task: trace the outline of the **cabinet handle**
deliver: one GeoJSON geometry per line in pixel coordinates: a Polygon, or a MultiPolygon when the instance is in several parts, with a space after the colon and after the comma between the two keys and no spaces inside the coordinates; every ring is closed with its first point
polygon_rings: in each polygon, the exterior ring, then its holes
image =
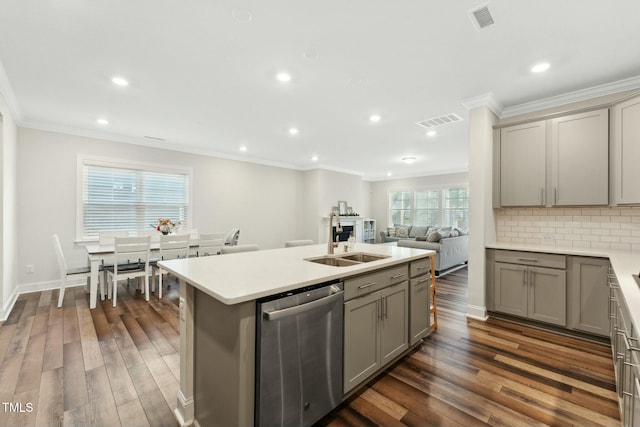
{"type": "Polygon", "coordinates": [[[526,286],[527,284],[527,274],[526,270],[524,271],[523,272],[523,286],[526,286]]]}
{"type": "Polygon", "coordinates": [[[405,275],[407,273],[402,273],[398,274],[390,276],[391,279],[396,279],[401,277],[405,275]]]}
{"type": "Polygon", "coordinates": [[[538,262],[538,259],[534,258],[530,258],[520,257],[518,259],[519,261],[532,262],[538,262]]]}
{"type": "Polygon", "coordinates": [[[382,319],[380,299],[377,299],[376,302],[376,315],[378,319],[382,319]]]}
{"type": "Polygon", "coordinates": [[[544,206],[545,205],[544,194],[544,187],[542,187],[541,190],[541,206],[544,206]]]}
{"type": "Polygon", "coordinates": [[[375,282],[370,282],[370,283],[363,285],[358,286],[358,289],[364,289],[375,285],[377,283],[375,282]]]}
{"type": "Polygon", "coordinates": [[[416,286],[429,280],[429,277],[428,277],[421,279],[416,282],[416,286]]]}
{"type": "Polygon", "coordinates": [[[535,281],[534,277],[535,273],[536,272],[532,271],[530,273],[531,278],[530,276],[530,285],[533,286],[534,284],[534,279],[535,281]]]}
{"type": "Polygon", "coordinates": [[[388,318],[388,300],[386,295],[384,298],[385,303],[384,308],[385,306],[384,312],[385,318],[388,318]]]}
{"type": "Polygon", "coordinates": [[[418,265],[417,270],[427,269],[429,267],[425,266],[419,266],[418,265]]]}

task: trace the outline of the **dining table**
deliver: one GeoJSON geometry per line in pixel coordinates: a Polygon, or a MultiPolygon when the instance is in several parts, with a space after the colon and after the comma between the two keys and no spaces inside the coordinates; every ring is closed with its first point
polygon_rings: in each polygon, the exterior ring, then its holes
{"type": "MultiPolygon", "coordinates": [[[[90,279],[89,288],[90,298],[89,305],[91,309],[96,308],[97,302],[99,280],[100,266],[103,262],[106,263],[113,262],[115,251],[115,244],[110,244],[90,243],[85,246],[88,256],[90,264],[90,279]]],[[[160,250],[160,245],[159,241],[152,241],[150,245],[150,259],[155,259],[154,254],[158,254],[160,250]]],[[[191,240],[189,255],[194,257],[197,253],[198,245],[198,240],[191,240]]],[[[104,293],[99,297],[104,300],[104,293]]]]}

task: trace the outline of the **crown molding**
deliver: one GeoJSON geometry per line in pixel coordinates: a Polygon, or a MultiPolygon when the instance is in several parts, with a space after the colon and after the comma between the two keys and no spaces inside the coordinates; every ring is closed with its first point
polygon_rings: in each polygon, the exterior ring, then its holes
{"type": "Polygon", "coordinates": [[[463,99],[460,103],[469,110],[480,107],[485,106],[489,108],[496,116],[500,117],[503,110],[503,104],[490,92],[488,93],[473,97],[463,99]]]}
{"type": "Polygon", "coordinates": [[[463,173],[468,173],[470,168],[466,167],[449,169],[433,171],[423,172],[419,172],[412,174],[396,175],[380,177],[370,177],[364,176],[363,181],[374,182],[391,181],[426,177],[433,176],[445,175],[463,173]]]}
{"type": "Polygon", "coordinates": [[[0,60],[0,97],[2,97],[6,103],[8,107],[10,113],[14,121],[18,124],[22,119],[21,112],[16,98],[2,62],[0,60]]]}
{"type": "Polygon", "coordinates": [[[640,76],[636,76],[630,78],[600,85],[575,91],[534,101],[508,107],[504,108],[498,117],[502,118],[506,118],[534,112],[546,109],[557,107],[576,102],[580,102],[599,97],[610,95],[627,91],[640,89],[640,76]]]}

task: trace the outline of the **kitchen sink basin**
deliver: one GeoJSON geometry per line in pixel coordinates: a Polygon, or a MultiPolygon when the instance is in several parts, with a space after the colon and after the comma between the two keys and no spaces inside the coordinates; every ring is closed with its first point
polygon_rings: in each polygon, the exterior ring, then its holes
{"type": "Polygon", "coordinates": [[[384,259],[390,257],[387,255],[381,255],[365,253],[352,253],[354,254],[340,256],[341,258],[355,261],[363,263],[384,259]]]}
{"type": "Polygon", "coordinates": [[[382,255],[363,253],[350,253],[352,254],[336,255],[325,255],[320,257],[304,259],[307,261],[326,265],[342,267],[343,266],[351,266],[382,259],[390,257],[386,255],[382,255]]]}

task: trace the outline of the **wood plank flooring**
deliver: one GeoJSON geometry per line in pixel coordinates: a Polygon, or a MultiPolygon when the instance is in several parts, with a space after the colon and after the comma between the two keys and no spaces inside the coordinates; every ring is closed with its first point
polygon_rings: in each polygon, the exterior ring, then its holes
{"type": "MultiPolygon", "coordinates": [[[[609,346],[591,343],[498,320],[479,322],[466,320],[467,271],[463,269],[437,279],[439,327],[418,350],[394,365],[381,376],[318,423],[322,426],[449,426],[590,425],[620,426],[609,346]]],[[[133,287],[119,286],[118,307],[113,308],[107,300],[93,310],[88,309],[88,297],[80,287],[67,290],[63,309],[56,308],[57,290],[21,295],[7,321],[0,324],[0,402],[21,403],[23,412],[11,412],[0,406],[0,426],[177,426],[172,412],[175,407],[179,381],[179,348],[177,286],[174,282],[162,301],[154,297],[148,304],[133,287]],[[32,403],[33,411],[27,411],[26,403],[32,403]]]]}
{"type": "Polygon", "coordinates": [[[438,328],[417,350],[394,365],[318,423],[322,426],[520,426],[620,426],[612,360],[609,346],[585,341],[504,321],[491,319],[486,322],[467,320],[464,315],[467,302],[467,268],[437,279],[438,328]]]}

